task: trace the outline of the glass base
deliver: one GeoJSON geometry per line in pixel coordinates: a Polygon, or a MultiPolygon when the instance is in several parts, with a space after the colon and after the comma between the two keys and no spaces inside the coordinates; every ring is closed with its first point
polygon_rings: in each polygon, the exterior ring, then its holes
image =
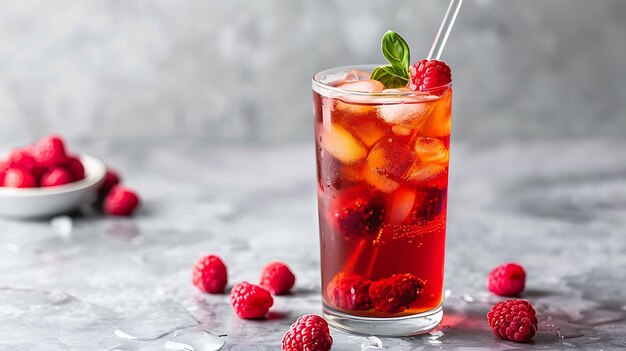
{"type": "Polygon", "coordinates": [[[425,333],[438,326],[442,319],[443,315],[443,311],[441,306],[429,311],[423,313],[407,316],[388,318],[382,318],[355,316],[346,314],[335,310],[324,304],[323,309],[324,316],[331,326],[349,332],[369,335],[399,337],[406,336],[411,336],[425,333]]]}

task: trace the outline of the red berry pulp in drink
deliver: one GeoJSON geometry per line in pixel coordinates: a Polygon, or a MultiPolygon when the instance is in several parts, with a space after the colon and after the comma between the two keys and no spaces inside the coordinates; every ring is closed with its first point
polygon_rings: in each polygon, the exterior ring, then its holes
{"type": "Polygon", "coordinates": [[[378,82],[367,80],[367,74],[359,74],[360,80],[346,84],[340,81],[328,85],[340,88],[329,93],[314,91],[315,136],[316,140],[319,220],[320,229],[323,300],[326,306],[338,311],[353,315],[371,317],[398,317],[430,311],[441,305],[442,301],[451,108],[451,87],[446,87],[435,95],[402,89],[384,92],[378,82]],[[403,289],[374,283],[400,281],[400,277],[407,277],[412,283],[403,285],[415,290],[401,297],[403,289]],[[404,302],[397,304],[383,304],[373,299],[389,295],[404,302]],[[347,92],[361,89],[367,95],[347,92]],[[375,294],[372,290],[371,284],[379,290],[375,294]],[[394,306],[382,309],[375,306],[394,306]],[[387,290],[380,293],[380,285],[387,290]]]}

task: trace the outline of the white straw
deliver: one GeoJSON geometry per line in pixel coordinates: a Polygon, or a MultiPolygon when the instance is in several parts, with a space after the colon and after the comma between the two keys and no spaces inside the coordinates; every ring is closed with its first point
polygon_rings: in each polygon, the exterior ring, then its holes
{"type": "Polygon", "coordinates": [[[427,58],[429,60],[434,59],[439,60],[453,26],[458,13],[462,4],[463,0],[451,0],[450,4],[433,43],[427,58]]]}

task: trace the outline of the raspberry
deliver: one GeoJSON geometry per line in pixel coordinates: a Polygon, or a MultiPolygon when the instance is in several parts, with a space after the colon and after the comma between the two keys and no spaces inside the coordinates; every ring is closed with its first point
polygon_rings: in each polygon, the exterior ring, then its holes
{"type": "Polygon", "coordinates": [[[24,169],[28,171],[33,174],[37,178],[43,174],[45,170],[39,164],[32,155],[29,147],[12,150],[8,158],[7,167],[16,166],[24,169]]]}
{"type": "Polygon", "coordinates": [[[419,297],[423,288],[423,282],[413,275],[408,274],[397,274],[385,279],[373,282],[369,289],[369,294],[376,311],[387,313],[394,313],[403,312],[414,301],[419,297]]]}
{"type": "Polygon", "coordinates": [[[253,319],[260,318],[266,315],[273,303],[273,299],[270,293],[266,290],[257,285],[251,284],[245,281],[234,286],[230,295],[230,299],[231,305],[236,314],[241,318],[248,319],[253,319]]]}
{"type": "Polygon", "coordinates": [[[414,223],[421,223],[432,220],[445,211],[447,193],[447,189],[428,188],[416,192],[416,199],[410,215],[414,223]]]}
{"type": "Polygon", "coordinates": [[[518,342],[527,342],[533,338],[537,329],[537,320],[535,311],[531,304],[525,300],[508,300],[496,304],[487,315],[490,327],[495,335],[506,340],[518,342]]]}
{"type": "Polygon", "coordinates": [[[340,192],[332,201],[329,206],[329,219],[333,228],[343,234],[349,236],[360,236],[364,234],[377,234],[383,222],[385,211],[383,199],[375,194],[368,188],[356,186],[346,189],[340,192]]]}
{"type": "Polygon", "coordinates": [[[337,308],[347,310],[366,310],[372,308],[372,303],[369,294],[369,290],[371,283],[371,281],[357,275],[347,275],[343,272],[336,275],[328,285],[326,291],[330,302],[337,308]]]}
{"type": "Polygon", "coordinates": [[[104,180],[98,191],[101,196],[105,196],[115,185],[119,184],[120,180],[120,178],[117,172],[109,168],[107,168],[104,180]]]}
{"type": "Polygon", "coordinates": [[[518,296],[523,292],[525,285],[526,274],[522,266],[515,263],[506,263],[497,267],[489,273],[487,280],[487,289],[500,296],[509,297],[518,296]]]}
{"type": "Polygon", "coordinates": [[[262,269],[260,281],[259,285],[273,294],[277,295],[286,294],[292,288],[295,283],[295,276],[286,264],[277,261],[275,262],[270,262],[262,269]]]}
{"type": "Polygon", "coordinates": [[[4,185],[4,181],[6,173],[4,170],[0,170],[0,187],[3,187],[4,185]]]}
{"type": "Polygon", "coordinates": [[[193,267],[192,272],[192,281],[194,285],[204,292],[215,294],[219,293],[223,293],[227,283],[227,269],[221,258],[215,255],[207,255],[200,258],[193,267]]]}
{"type": "Polygon", "coordinates": [[[48,187],[57,186],[70,183],[74,180],[71,175],[66,169],[59,167],[55,167],[50,169],[43,174],[40,180],[41,187],[48,187]]]}
{"type": "Polygon", "coordinates": [[[427,60],[423,59],[418,61],[410,68],[411,76],[409,85],[411,90],[418,91],[431,91],[435,94],[439,95],[445,92],[446,88],[438,89],[434,89],[437,88],[443,87],[451,82],[451,70],[444,62],[436,60],[427,60]]]}
{"type": "Polygon", "coordinates": [[[3,185],[4,187],[19,188],[30,188],[37,187],[37,180],[35,176],[26,169],[18,166],[14,166],[7,169],[5,173],[3,185]]]}
{"type": "Polygon", "coordinates": [[[127,188],[117,185],[111,190],[106,197],[104,203],[104,209],[107,214],[118,216],[126,216],[131,215],[138,206],[140,200],[135,192],[127,188]]]}
{"type": "Polygon", "coordinates": [[[42,166],[48,168],[63,165],[67,159],[64,142],[61,137],[54,135],[49,135],[39,140],[33,147],[32,154],[36,161],[42,166]]]}
{"type": "Polygon", "coordinates": [[[73,181],[76,181],[81,180],[85,178],[85,170],[83,165],[79,158],[76,156],[70,156],[67,160],[65,166],[65,167],[69,172],[71,174],[73,181]]]}
{"type": "Polygon", "coordinates": [[[310,314],[299,317],[296,322],[292,324],[290,328],[284,335],[282,339],[282,351],[326,351],[331,350],[333,341],[328,324],[322,317],[314,314],[310,314]]]}

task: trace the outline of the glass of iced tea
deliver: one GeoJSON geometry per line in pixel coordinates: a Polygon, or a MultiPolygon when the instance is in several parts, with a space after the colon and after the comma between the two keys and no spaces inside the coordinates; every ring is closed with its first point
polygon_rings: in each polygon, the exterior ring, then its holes
{"type": "Polygon", "coordinates": [[[323,306],[326,319],[335,327],[358,333],[395,336],[413,335],[429,331],[440,323],[443,314],[442,309],[449,149],[450,141],[452,88],[450,83],[420,91],[413,90],[408,87],[386,89],[383,83],[369,78],[375,66],[356,66],[331,69],[317,73],[313,78],[313,92],[316,147],[323,306]]]}

